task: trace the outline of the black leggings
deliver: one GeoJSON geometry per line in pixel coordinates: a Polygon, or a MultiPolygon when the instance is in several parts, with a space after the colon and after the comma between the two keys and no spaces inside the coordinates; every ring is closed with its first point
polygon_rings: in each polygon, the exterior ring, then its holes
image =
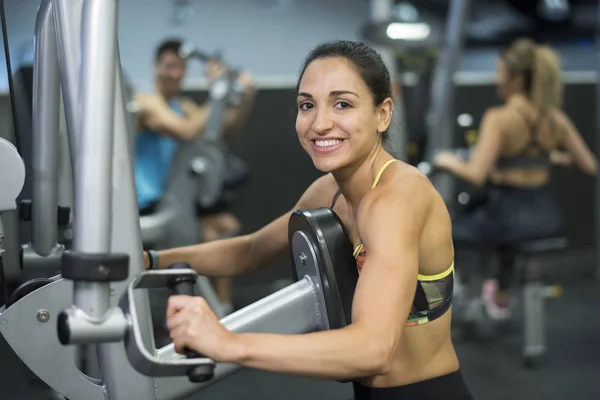
{"type": "Polygon", "coordinates": [[[415,383],[402,386],[379,388],[373,388],[364,386],[357,382],[353,382],[354,394],[354,400],[473,400],[473,397],[469,391],[464,381],[461,371],[458,371],[442,376],[415,383]]]}

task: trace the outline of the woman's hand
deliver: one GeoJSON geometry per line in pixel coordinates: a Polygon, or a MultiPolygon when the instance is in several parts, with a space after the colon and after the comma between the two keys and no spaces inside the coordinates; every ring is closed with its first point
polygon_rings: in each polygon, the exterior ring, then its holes
{"type": "Polygon", "coordinates": [[[557,150],[554,150],[550,152],[550,154],[549,159],[550,157],[551,164],[558,166],[565,167],[569,167],[573,165],[573,159],[571,155],[569,153],[557,150]]]}
{"type": "Polygon", "coordinates": [[[171,296],[168,301],[167,314],[167,325],[177,353],[183,354],[185,349],[193,350],[204,356],[212,359],[216,362],[227,362],[228,355],[234,343],[235,333],[228,330],[222,325],[208,304],[202,297],[188,296],[171,296]]]}
{"type": "Polygon", "coordinates": [[[450,151],[443,150],[436,154],[434,158],[434,163],[435,167],[442,169],[450,169],[452,165],[454,165],[458,160],[456,156],[450,151]]]}

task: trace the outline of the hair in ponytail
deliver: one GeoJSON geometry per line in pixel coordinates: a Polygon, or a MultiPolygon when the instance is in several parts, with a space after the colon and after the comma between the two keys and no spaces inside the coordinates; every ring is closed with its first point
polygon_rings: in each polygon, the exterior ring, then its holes
{"type": "Polygon", "coordinates": [[[535,62],[533,76],[533,81],[531,91],[531,100],[542,108],[558,107],[562,107],[563,85],[561,75],[561,66],[560,59],[557,53],[549,47],[545,45],[539,45],[535,51],[535,62]]]}
{"type": "Polygon", "coordinates": [[[521,76],[523,80],[523,91],[537,106],[543,109],[562,106],[563,86],[561,75],[561,63],[558,54],[548,46],[544,45],[538,45],[530,39],[523,38],[517,40],[503,52],[501,57],[505,64],[511,77],[521,76]]]}

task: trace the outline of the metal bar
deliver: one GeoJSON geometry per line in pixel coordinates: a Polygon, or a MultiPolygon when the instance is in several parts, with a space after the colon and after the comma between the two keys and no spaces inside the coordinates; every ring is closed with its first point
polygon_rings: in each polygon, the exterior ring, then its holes
{"type": "MultiPolygon", "coordinates": [[[[116,0],[85,0],[83,5],[81,46],[82,52],[79,101],[81,105],[80,136],[77,141],[77,169],[75,202],[77,213],[75,224],[74,249],[79,252],[88,253],[106,253],[110,250],[111,192],[113,133],[114,97],[114,83],[117,21],[116,8],[116,0]]],[[[110,286],[106,283],[94,283],[90,284],[75,284],[74,304],[91,317],[101,319],[109,308],[109,296],[110,286]],[[78,294],[84,291],[88,292],[86,296],[78,294]]]]}
{"type": "MultiPolygon", "coordinates": [[[[428,118],[431,122],[429,125],[427,143],[426,160],[432,160],[435,152],[444,149],[451,149],[454,145],[454,125],[452,108],[454,97],[455,87],[453,77],[458,67],[461,56],[468,13],[470,5],[470,0],[451,0],[449,7],[445,33],[443,37],[442,52],[436,64],[431,91],[431,105],[428,118]]],[[[453,194],[453,178],[447,174],[440,174],[432,179],[435,186],[445,200],[450,201],[453,194]]]]}
{"type": "Polygon", "coordinates": [[[58,57],[53,12],[53,0],[45,0],[41,3],[36,22],[34,74],[33,82],[32,181],[32,243],[33,249],[39,256],[49,256],[58,241],[57,216],[58,202],[58,176],[60,101],[60,87],[58,57]]]}
{"type": "MultiPolygon", "coordinates": [[[[129,254],[129,279],[145,271],[142,253],[141,238],[130,148],[128,119],[123,88],[123,80],[117,43],[114,59],[115,76],[114,105],[114,121],[113,130],[114,134],[112,168],[114,186],[111,189],[112,215],[105,216],[111,220],[110,248],[114,252],[124,252],[129,254]]],[[[154,380],[135,371],[129,362],[122,342],[98,345],[99,364],[108,399],[114,400],[129,399],[156,399],[154,380]]],[[[147,291],[136,291],[135,302],[139,317],[138,321],[144,346],[148,349],[154,349],[153,330],[149,299],[147,291]]],[[[111,306],[116,307],[120,297],[127,287],[128,280],[112,284],[111,306]]]]}
{"type": "Polygon", "coordinates": [[[220,141],[222,137],[224,115],[227,108],[227,99],[230,92],[232,83],[227,74],[219,78],[210,88],[210,113],[204,130],[203,139],[209,141],[220,141]]]}
{"type": "MultiPolygon", "coordinates": [[[[72,159],[69,144],[65,118],[61,118],[61,122],[59,134],[59,159],[58,186],[59,190],[58,197],[58,205],[71,208],[71,222],[73,219],[74,187],[73,176],[72,159]]],[[[69,233],[69,237],[65,237],[70,241],[72,238],[72,233],[69,233]]]]}
{"type": "MultiPolygon", "coordinates": [[[[315,307],[317,300],[314,287],[309,280],[303,279],[234,313],[229,315],[221,320],[224,326],[231,331],[239,333],[245,332],[291,334],[296,334],[312,332],[318,330],[318,325],[315,307]]],[[[186,378],[156,378],[158,395],[160,400],[175,400],[185,398],[233,374],[241,369],[240,365],[228,364],[217,364],[214,380],[200,384],[193,384],[186,378]]],[[[158,358],[166,360],[182,356],[176,353],[172,344],[158,350],[158,358]]]]}
{"type": "MultiPolygon", "coordinates": [[[[407,135],[407,125],[405,121],[405,116],[402,91],[401,90],[401,78],[399,74],[394,53],[388,46],[374,44],[370,44],[381,56],[388,69],[392,84],[398,87],[392,87],[394,104],[392,120],[388,130],[389,134],[389,140],[385,147],[387,151],[397,158],[402,160],[406,160],[406,154],[405,147],[407,135]]],[[[370,5],[371,21],[376,23],[387,22],[393,19],[392,12],[393,0],[371,0],[370,5]]]]}
{"type": "MultiPolygon", "coordinates": [[[[77,140],[80,127],[79,122],[78,102],[79,72],[81,25],[82,18],[83,0],[54,0],[54,13],[57,38],[57,46],[60,59],[60,75],[67,131],[69,136],[69,148],[71,156],[71,165],[76,167],[77,145],[77,140]]],[[[77,168],[71,168],[73,176],[77,168]]]]}
{"type": "Polygon", "coordinates": [[[370,0],[370,7],[371,21],[376,22],[385,22],[391,20],[392,9],[394,2],[393,0],[370,0]]]}

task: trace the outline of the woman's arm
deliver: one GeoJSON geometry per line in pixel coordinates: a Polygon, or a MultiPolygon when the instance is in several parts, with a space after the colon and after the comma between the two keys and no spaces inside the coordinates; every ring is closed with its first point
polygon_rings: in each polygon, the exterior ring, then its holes
{"type": "MultiPolygon", "coordinates": [[[[313,208],[327,206],[331,198],[326,197],[335,192],[335,188],[332,184],[333,178],[327,175],[316,180],[304,193],[294,208],[254,233],[237,237],[159,251],[158,254],[160,262],[159,268],[165,268],[177,262],[186,262],[201,275],[217,277],[224,277],[236,275],[267,266],[286,257],[289,251],[288,234],[288,222],[293,211],[302,208],[313,208]]],[[[145,254],[146,266],[150,265],[148,258],[145,254]]]]}
{"type": "Polygon", "coordinates": [[[352,324],[342,329],[307,334],[289,335],[244,333],[238,334],[226,330],[219,322],[202,299],[176,296],[170,298],[168,311],[168,324],[177,352],[187,346],[220,362],[229,362],[239,364],[245,367],[326,379],[350,379],[358,377],[386,374],[389,370],[414,298],[418,271],[418,247],[429,203],[427,193],[431,190],[422,177],[408,179],[400,188],[389,188],[377,187],[370,192],[361,204],[357,219],[360,236],[367,251],[367,255],[353,299],[352,324]]]}
{"type": "Polygon", "coordinates": [[[563,129],[563,134],[561,137],[561,147],[567,150],[572,159],[572,162],[582,171],[590,175],[595,175],[597,171],[597,159],[591,151],[570,119],[561,111],[559,111],[557,117],[560,125],[563,129]]]}
{"type": "Polygon", "coordinates": [[[475,145],[469,160],[463,161],[450,152],[442,152],[436,156],[435,163],[437,167],[445,169],[457,176],[475,186],[480,186],[484,185],[500,151],[501,143],[501,129],[502,123],[501,110],[493,108],[487,111],[483,118],[479,137],[475,145]]]}
{"type": "Polygon", "coordinates": [[[165,268],[177,262],[186,262],[201,275],[213,277],[227,277],[240,274],[264,267],[285,257],[288,249],[287,230],[291,210],[255,233],[221,240],[158,251],[160,262],[159,268],[165,268]]]}

